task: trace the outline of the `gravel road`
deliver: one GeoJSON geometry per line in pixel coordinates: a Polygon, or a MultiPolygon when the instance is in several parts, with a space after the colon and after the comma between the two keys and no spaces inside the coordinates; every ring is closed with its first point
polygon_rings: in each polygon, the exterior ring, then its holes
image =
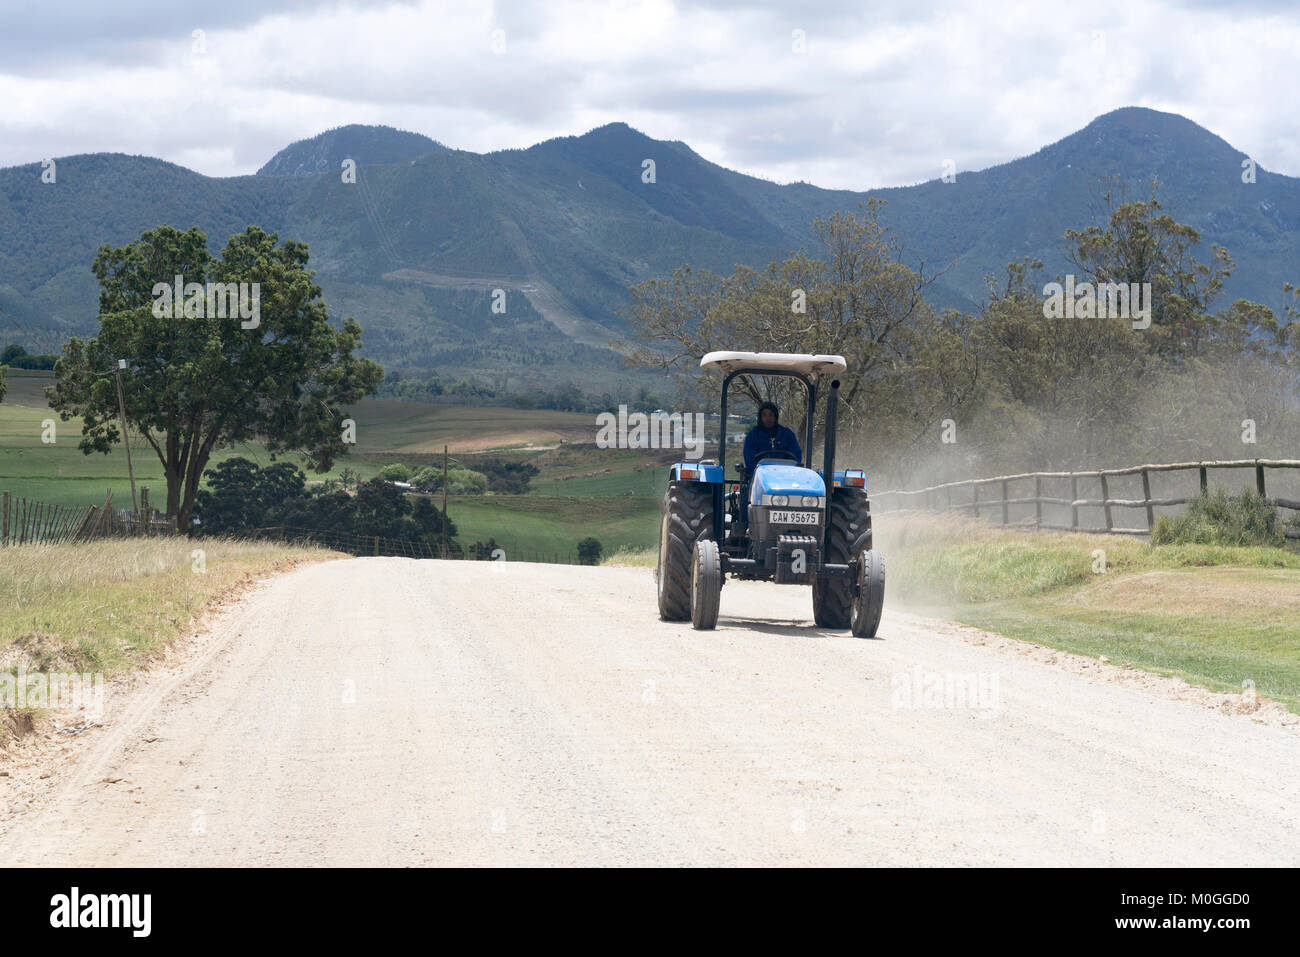
{"type": "Polygon", "coordinates": [[[1291,865],[1300,861],[1300,734],[1055,662],[1014,641],[981,641],[969,630],[888,609],[877,641],[815,627],[808,588],[727,582],[718,630],[711,633],[657,620],[650,570],[375,558],[306,565],[262,585],[187,644],[180,660],[109,696],[103,725],[0,777],[0,861],[25,865],[1291,865]]]}

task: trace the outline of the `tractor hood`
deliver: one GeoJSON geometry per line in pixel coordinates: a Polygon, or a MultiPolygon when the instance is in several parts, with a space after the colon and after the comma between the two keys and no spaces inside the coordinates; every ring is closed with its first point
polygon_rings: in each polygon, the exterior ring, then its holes
{"type": "Polygon", "coordinates": [[[825,484],[821,476],[816,472],[791,463],[772,463],[760,462],[756,467],[754,476],[751,482],[751,504],[759,503],[761,495],[784,494],[792,494],[810,496],[826,496],[825,484]]]}

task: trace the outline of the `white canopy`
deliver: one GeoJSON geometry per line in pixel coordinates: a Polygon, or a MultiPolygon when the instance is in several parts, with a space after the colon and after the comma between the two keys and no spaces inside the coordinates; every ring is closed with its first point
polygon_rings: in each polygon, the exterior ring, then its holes
{"type": "Polygon", "coordinates": [[[763,353],[724,351],[715,351],[705,355],[699,363],[702,368],[717,368],[728,373],[739,370],[756,369],[769,369],[807,374],[832,373],[844,372],[848,366],[843,356],[779,353],[763,353]]]}

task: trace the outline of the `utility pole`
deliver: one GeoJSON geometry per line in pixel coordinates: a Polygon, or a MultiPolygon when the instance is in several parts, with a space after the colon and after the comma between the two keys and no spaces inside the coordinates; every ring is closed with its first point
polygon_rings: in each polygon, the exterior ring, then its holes
{"type": "Polygon", "coordinates": [[[118,359],[118,366],[114,369],[122,431],[123,442],[126,452],[128,472],[132,494],[133,512],[137,525],[137,533],[140,518],[136,496],[136,489],[133,472],[125,412],[124,395],[120,372],[126,365],[126,359],[118,359]]]}
{"type": "Polygon", "coordinates": [[[447,497],[448,475],[448,446],[444,445],[443,495],[443,516],[441,525],[442,551],[442,556],[445,560],[447,556],[447,497]]]}

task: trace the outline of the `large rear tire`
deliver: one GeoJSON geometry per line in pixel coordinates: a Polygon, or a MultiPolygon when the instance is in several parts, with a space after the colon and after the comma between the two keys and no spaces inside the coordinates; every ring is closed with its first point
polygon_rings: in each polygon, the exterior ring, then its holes
{"type": "MultiPolygon", "coordinates": [[[[869,500],[865,489],[841,487],[831,489],[827,520],[829,525],[823,562],[831,564],[852,564],[855,558],[872,547],[871,518],[869,500]]],[[[854,581],[849,578],[823,578],[818,576],[813,583],[814,620],[819,627],[835,629],[851,629],[854,598],[854,581]]]]}
{"type": "Polygon", "coordinates": [[[691,621],[696,630],[713,630],[716,626],[719,612],[722,581],[721,561],[717,541],[702,539],[696,542],[692,557],[691,574],[691,621]]]}
{"type": "Polygon", "coordinates": [[[691,561],[696,542],[702,539],[712,539],[713,505],[713,488],[705,483],[671,481],[668,486],[662,511],[660,543],[656,576],[658,592],[658,607],[661,619],[669,621],[684,621],[691,619],[691,561]]]}
{"type": "Polygon", "coordinates": [[[883,610],[885,579],[885,563],[881,552],[869,549],[860,555],[858,570],[858,592],[853,601],[851,629],[853,636],[861,638],[875,638],[883,610]]]}

